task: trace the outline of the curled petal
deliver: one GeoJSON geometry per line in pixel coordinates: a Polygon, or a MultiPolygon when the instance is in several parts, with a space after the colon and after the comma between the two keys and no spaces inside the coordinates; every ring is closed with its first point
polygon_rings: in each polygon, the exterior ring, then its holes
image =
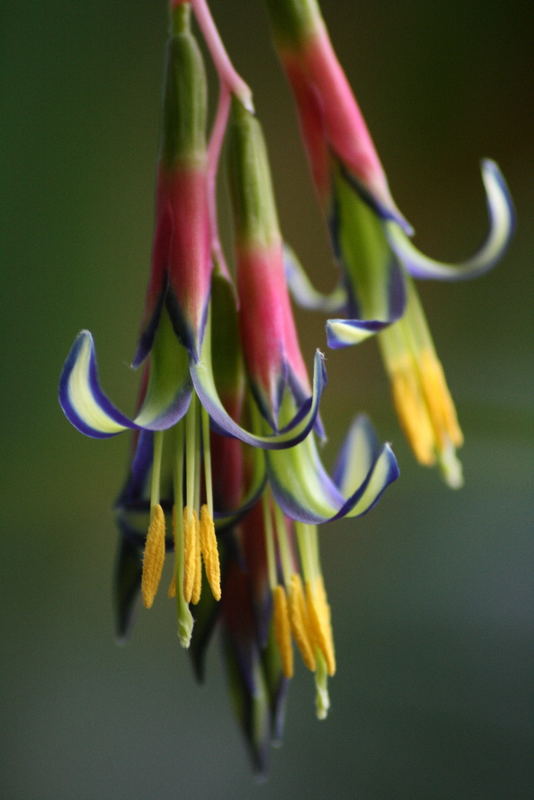
{"type": "Polygon", "coordinates": [[[501,257],[507,248],[515,227],[515,213],[511,197],[504,178],[497,164],[491,160],[484,160],[481,166],[483,183],[485,188],[490,228],[483,245],[472,257],[463,262],[456,264],[441,263],[422,254],[396,225],[390,223],[387,227],[387,235],[392,248],[408,272],[414,277],[450,281],[471,279],[489,271],[501,257]]]}
{"type": "Polygon", "coordinates": [[[276,500],[289,517],[307,523],[318,524],[344,517],[356,517],[367,513],[376,503],[387,486],[398,477],[399,471],[396,459],[389,445],[380,446],[371,426],[365,418],[360,417],[351,428],[341,461],[334,480],[326,472],[320,460],[314,440],[310,437],[287,452],[268,452],[267,457],[268,474],[276,500]]]}
{"type": "Polygon", "coordinates": [[[327,342],[329,347],[333,349],[339,349],[360,343],[379,332],[389,325],[399,317],[384,321],[374,320],[369,321],[363,320],[354,320],[334,319],[328,320],[326,324],[327,342]]]}
{"type": "Polygon", "coordinates": [[[337,458],[333,476],[334,482],[342,494],[351,494],[365,479],[374,461],[380,452],[381,446],[375,431],[368,417],[362,414],[357,416],[352,423],[337,458]]]}
{"type": "Polygon", "coordinates": [[[327,341],[329,348],[338,349],[357,344],[378,333],[402,317],[406,307],[406,292],[405,279],[397,263],[393,259],[388,270],[388,279],[383,296],[382,310],[384,311],[384,317],[376,319],[331,319],[327,321],[326,326],[327,341]]]}
{"type": "Polygon", "coordinates": [[[234,437],[250,445],[267,449],[278,449],[291,447],[305,438],[315,423],[318,414],[320,399],[326,383],[326,374],[324,366],[324,356],[318,350],[315,357],[312,395],[302,405],[291,421],[280,432],[267,435],[259,435],[248,431],[236,422],[226,411],[216,388],[212,366],[210,336],[205,336],[199,361],[191,364],[190,371],[194,387],[203,406],[207,410],[217,429],[221,432],[234,437]]]}
{"type": "Polygon", "coordinates": [[[190,401],[191,389],[187,368],[187,354],[177,343],[172,351],[154,351],[149,382],[144,402],[138,415],[132,420],[115,407],[102,390],[99,381],[93,337],[89,331],[82,331],[76,339],[66,360],[60,380],[59,398],[62,409],[73,426],[86,435],[97,438],[107,438],[128,429],[163,430],[175,424],[187,410],[190,401]]]}
{"type": "Polygon", "coordinates": [[[345,288],[341,283],[329,294],[324,294],[316,290],[312,285],[294,252],[289,246],[284,245],[284,263],[286,279],[292,295],[297,304],[303,308],[331,313],[341,312],[347,306],[347,293],[345,288]]]}

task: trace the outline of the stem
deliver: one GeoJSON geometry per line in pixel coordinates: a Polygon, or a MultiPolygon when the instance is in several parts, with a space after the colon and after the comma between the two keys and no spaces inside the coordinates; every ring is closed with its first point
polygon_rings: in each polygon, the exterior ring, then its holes
{"type": "Polygon", "coordinates": [[[191,5],[205,40],[219,78],[222,84],[227,87],[228,91],[235,95],[249,111],[254,112],[251,90],[234,68],[230,60],[205,0],[191,0],[191,5]]]}

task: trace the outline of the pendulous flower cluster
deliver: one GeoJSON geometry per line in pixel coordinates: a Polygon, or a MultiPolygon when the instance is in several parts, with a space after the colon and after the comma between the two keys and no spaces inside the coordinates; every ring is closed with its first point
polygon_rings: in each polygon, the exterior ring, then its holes
{"type": "Polygon", "coordinates": [[[511,234],[513,215],[504,181],[493,161],[482,166],[492,224],[486,244],[469,262],[457,268],[435,263],[420,254],[406,237],[410,229],[392,201],[387,182],[362,117],[335,56],[315,0],[267,0],[275,41],[294,93],[318,195],[328,221],[336,259],[344,274],[341,285],[327,298],[313,290],[294,253],[284,243],[277,214],[266,147],[249,88],[233,68],[204,0],[171,0],[151,271],[138,347],[132,365],[142,373],[137,413],[128,417],[110,401],[100,386],[93,340],[88,330],[78,334],[65,363],[60,382],[60,404],[69,421],[86,436],[105,438],[130,430],[133,440],[130,470],[115,507],[119,536],[115,581],[116,630],[120,639],[128,635],[138,595],[149,609],[158,594],[166,559],[173,563],[167,593],[176,603],[178,640],[190,650],[197,677],[203,678],[206,648],[216,627],[220,629],[232,695],[256,770],[265,770],[269,742],[281,739],[287,686],[294,672],[294,648],[315,678],[317,716],[324,719],[329,709],[328,680],[337,670],[331,616],[320,562],[318,526],[336,519],[366,514],[400,473],[390,445],[380,443],[367,417],[360,416],[351,424],[332,475],[323,466],[318,445],[325,436],[318,408],[326,383],[324,356],[317,350],[311,380],[301,352],[286,281],[301,304],[354,317],[327,321],[328,344],[339,348],[377,333],[401,421],[421,463],[439,462],[451,486],[462,478],[454,450],[462,441],[454,409],[410,275],[447,278],[478,274],[496,262],[511,234]],[[228,176],[233,222],[233,268],[229,268],[219,239],[216,189],[223,162],[228,176]],[[219,78],[219,94],[213,122],[208,131],[209,101],[204,61],[192,24],[192,11],[219,78]]]}

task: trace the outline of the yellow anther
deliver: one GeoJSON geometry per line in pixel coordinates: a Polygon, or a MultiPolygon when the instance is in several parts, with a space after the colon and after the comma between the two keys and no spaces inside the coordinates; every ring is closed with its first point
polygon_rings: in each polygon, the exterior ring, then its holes
{"type": "Polygon", "coordinates": [[[152,607],[161,577],[165,556],[165,517],[161,505],[157,504],[151,508],[150,522],[145,545],[143,557],[142,577],[141,584],[143,603],[146,608],[152,607]]]}
{"type": "Polygon", "coordinates": [[[423,391],[438,441],[438,449],[442,449],[450,442],[459,448],[463,443],[463,435],[459,426],[455,407],[446,382],[443,368],[435,353],[430,350],[424,350],[419,356],[418,363],[420,371],[423,391]]]}
{"type": "Polygon", "coordinates": [[[191,603],[196,606],[200,601],[202,586],[202,565],[200,541],[199,523],[197,517],[196,522],[196,536],[195,559],[194,567],[195,569],[193,587],[191,597],[191,603]]]}
{"type": "Polygon", "coordinates": [[[204,504],[201,508],[200,521],[200,545],[208,581],[214,598],[218,601],[221,597],[220,572],[220,565],[217,542],[214,523],[208,509],[208,506],[204,504]]]}
{"type": "Polygon", "coordinates": [[[277,585],[273,590],[273,605],[274,627],[275,638],[277,643],[281,659],[283,674],[288,678],[293,677],[293,653],[291,639],[291,633],[287,599],[284,587],[277,585]]]}
{"type": "Polygon", "coordinates": [[[417,367],[411,356],[407,355],[406,357],[396,362],[390,373],[392,382],[393,400],[402,427],[418,461],[423,464],[429,466],[435,463],[435,435],[428,409],[422,389],[417,367]]]}
{"type": "Polygon", "coordinates": [[[316,670],[316,662],[313,650],[313,633],[311,626],[308,609],[306,603],[302,582],[299,574],[293,574],[291,578],[289,590],[289,610],[292,633],[306,667],[312,671],[316,670]]]}
{"type": "Polygon", "coordinates": [[[335,654],[331,622],[331,614],[322,577],[318,576],[306,585],[306,594],[310,623],[310,628],[315,646],[319,648],[325,659],[328,675],[333,676],[336,670],[335,654]]]}
{"type": "Polygon", "coordinates": [[[184,598],[186,602],[191,602],[195,583],[196,571],[196,567],[199,556],[198,527],[198,519],[196,511],[186,506],[183,513],[184,525],[184,598]]]}

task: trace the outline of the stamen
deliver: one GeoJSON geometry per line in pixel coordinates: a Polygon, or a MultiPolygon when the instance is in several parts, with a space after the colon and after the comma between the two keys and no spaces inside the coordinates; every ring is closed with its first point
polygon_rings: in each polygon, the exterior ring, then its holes
{"type": "Polygon", "coordinates": [[[417,368],[411,356],[408,354],[388,367],[392,384],[393,400],[401,425],[418,461],[422,464],[429,466],[435,464],[435,435],[421,386],[417,368]]]}
{"type": "Polygon", "coordinates": [[[395,405],[403,428],[418,460],[425,465],[431,465],[438,461],[447,483],[454,488],[462,485],[462,469],[454,451],[455,447],[460,447],[463,442],[463,436],[457,418],[455,406],[449,391],[442,366],[436,354],[429,328],[419,298],[411,280],[407,279],[408,302],[404,318],[380,334],[379,338],[388,371],[392,380],[395,405]]]}
{"type": "Polygon", "coordinates": [[[312,631],[301,578],[299,574],[294,574],[291,579],[289,591],[289,609],[292,633],[303,660],[307,668],[313,672],[316,668],[316,662],[313,650],[313,644],[312,631]]]}
{"type": "Polygon", "coordinates": [[[209,415],[205,409],[201,407],[202,444],[203,454],[206,503],[210,517],[213,519],[213,500],[212,477],[211,457],[210,438],[210,426],[209,415]]]}
{"type": "Polygon", "coordinates": [[[176,428],[176,459],[174,473],[174,483],[173,488],[174,494],[173,519],[173,529],[175,553],[175,573],[174,586],[176,595],[177,611],[177,633],[179,641],[182,647],[188,648],[190,644],[194,622],[193,617],[184,596],[184,563],[185,559],[184,548],[183,480],[184,466],[184,426],[181,421],[176,428]]]}
{"type": "Polygon", "coordinates": [[[283,586],[277,585],[273,591],[273,603],[274,633],[281,659],[283,674],[288,678],[293,677],[293,653],[291,641],[291,634],[287,600],[286,594],[283,586]]]}
{"type": "Polygon", "coordinates": [[[161,466],[163,447],[163,432],[158,431],[153,434],[153,452],[150,499],[150,522],[144,549],[141,587],[144,606],[148,609],[152,607],[159,585],[165,557],[165,517],[161,506],[159,502],[160,494],[161,466]]]}
{"type": "Polygon", "coordinates": [[[195,490],[197,486],[197,458],[198,432],[196,422],[196,410],[197,402],[196,395],[193,393],[190,406],[185,419],[186,433],[186,506],[193,510],[196,506],[195,501],[195,490]]]}
{"type": "Polygon", "coordinates": [[[208,507],[205,503],[201,508],[200,527],[200,545],[208,581],[214,598],[218,601],[221,597],[220,572],[220,565],[217,542],[214,523],[208,507]]]}
{"type": "Polygon", "coordinates": [[[198,561],[197,551],[198,543],[198,518],[195,510],[186,505],[183,511],[184,537],[184,583],[183,594],[186,602],[191,602],[196,578],[196,565],[198,561]]]}
{"type": "Polygon", "coordinates": [[[463,444],[463,435],[459,426],[455,407],[447,385],[442,365],[433,350],[427,349],[419,354],[419,366],[423,391],[436,432],[441,450],[449,440],[458,448],[463,444]]]}
{"type": "Polygon", "coordinates": [[[336,669],[336,665],[331,622],[331,614],[322,577],[318,576],[314,581],[306,584],[306,596],[310,622],[310,629],[313,635],[313,641],[324,657],[328,674],[334,676],[336,669]]]}
{"type": "Polygon", "coordinates": [[[194,578],[193,586],[191,596],[191,603],[196,606],[200,601],[202,585],[202,562],[201,555],[200,532],[200,527],[198,517],[195,511],[195,539],[194,578]]]}
{"type": "Polygon", "coordinates": [[[159,503],[151,508],[151,517],[144,550],[141,586],[142,591],[143,603],[146,608],[151,608],[159,586],[165,557],[165,518],[162,508],[159,503]]]}

